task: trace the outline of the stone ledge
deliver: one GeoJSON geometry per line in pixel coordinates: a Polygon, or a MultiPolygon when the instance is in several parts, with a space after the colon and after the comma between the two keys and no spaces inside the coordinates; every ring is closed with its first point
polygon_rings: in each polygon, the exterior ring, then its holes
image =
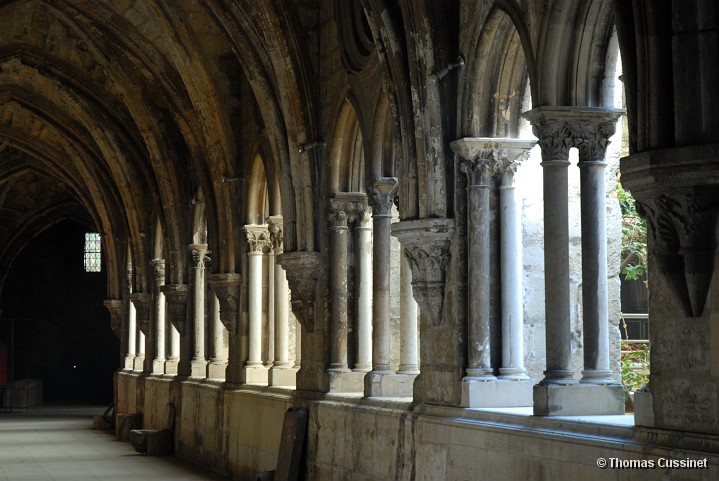
{"type": "Polygon", "coordinates": [[[566,385],[536,385],[533,392],[534,404],[534,414],[541,416],[564,416],[624,414],[624,390],[620,384],[612,385],[581,384],[566,385]]]}
{"type": "Polygon", "coordinates": [[[481,381],[463,380],[461,383],[461,407],[474,408],[515,407],[521,407],[532,406],[534,381],[530,379],[524,380],[505,380],[500,379],[491,381],[481,381]]]}

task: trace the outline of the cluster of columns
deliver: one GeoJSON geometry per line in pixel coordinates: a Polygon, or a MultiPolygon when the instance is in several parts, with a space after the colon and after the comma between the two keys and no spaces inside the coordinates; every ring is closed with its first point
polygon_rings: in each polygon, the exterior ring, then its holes
{"type": "Polygon", "coordinates": [[[532,402],[532,381],[527,377],[523,356],[522,242],[521,237],[521,204],[516,197],[514,178],[517,167],[528,154],[535,142],[515,139],[465,138],[453,142],[451,146],[459,158],[460,168],[467,176],[467,235],[468,299],[467,312],[468,334],[468,363],[461,387],[461,404],[466,407],[530,406],[532,402]],[[493,335],[491,319],[491,235],[493,231],[490,196],[495,188],[500,189],[499,228],[501,267],[501,364],[497,366],[492,364],[491,341],[493,335]],[[499,187],[494,179],[499,176],[499,187]]]}
{"type": "Polygon", "coordinates": [[[331,391],[362,391],[367,397],[411,396],[413,382],[419,368],[417,345],[417,306],[412,296],[410,272],[405,260],[401,265],[400,308],[400,356],[398,370],[392,366],[391,345],[392,336],[390,306],[392,251],[391,246],[392,208],[397,189],[397,179],[393,177],[374,178],[368,190],[369,197],[362,193],[335,192],[328,199],[330,259],[330,327],[329,331],[330,355],[328,374],[331,391]],[[348,300],[350,296],[348,278],[350,236],[353,236],[355,273],[354,291],[356,300],[354,336],[350,336],[348,325],[348,300]],[[349,352],[354,345],[354,362],[350,367],[349,352]]]}
{"type": "Polygon", "coordinates": [[[609,363],[609,334],[605,213],[605,155],[610,136],[614,133],[616,123],[622,111],[612,109],[556,107],[538,107],[524,115],[531,123],[542,150],[544,201],[546,349],[546,368],[543,379],[534,389],[534,413],[540,415],[604,414],[624,413],[624,393],[621,385],[613,379],[609,363]],[[583,333],[584,365],[581,379],[577,381],[570,366],[571,344],[569,273],[569,233],[568,184],[569,150],[572,146],[578,148],[581,191],[583,333]]]}

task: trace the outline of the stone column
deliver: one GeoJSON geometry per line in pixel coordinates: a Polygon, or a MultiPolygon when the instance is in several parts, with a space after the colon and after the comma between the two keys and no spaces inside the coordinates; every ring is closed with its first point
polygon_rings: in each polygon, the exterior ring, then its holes
{"type": "Polygon", "coordinates": [[[210,359],[207,368],[207,378],[212,379],[224,380],[228,361],[229,334],[222,322],[220,316],[220,302],[217,295],[214,293],[211,294],[211,328],[210,351],[210,359]]]}
{"type": "Polygon", "coordinates": [[[161,290],[161,286],[165,283],[165,259],[153,259],[151,262],[153,269],[155,289],[155,294],[153,300],[153,313],[152,320],[154,323],[154,335],[155,349],[154,358],[152,364],[152,374],[164,374],[165,370],[165,348],[166,344],[165,327],[166,322],[165,315],[165,297],[161,290]]]}
{"type": "Polygon", "coordinates": [[[526,116],[532,124],[534,134],[538,137],[542,152],[544,207],[545,318],[546,318],[546,368],[541,385],[567,385],[577,383],[569,366],[571,354],[570,320],[569,265],[568,179],[569,150],[572,145],[571,132],[566,110],[554,110],[540,107],[529,112],[526,116]]]}
{"type": "Polygon", "coordinates": [[[168,355],[165,365],[165,374],[180,374],[180,368],[181,360],[184,362],[182,375],[189,375],[190,369],[189,352],[184,352],[184,360],[182,349],[182,336],[186,336],[187,312],[187,304],[189,288],[187,284],[165,284],[159,289],[163,292],[167,305],[167,332],[169,332],[169,348],[168,355]]]}
{"type": "Polygon", "coordinates": [[[575,142],[579,151],[579,160],[581,192],[582,269],[584,367],[581,383],[613,385],[619,384],[612,377],[609,358],[609,332],[606,222],[605,155],[609,139],[614,133],[619,114],[615,112],[599,111],[593,114],[587,111],[584,115],[585,122],[575,124],[575,142]]]}
{"type": "MultiPolygon", "coordinates": [[[[277,386],[292,386],[296,384],[296,369],[290,366],[289,357],[289,291],[285,272],[278,262],[273,264],[274,295],[270,300],[274,307],[275,331],[274,356],[274,362],[269,374],[269,384],[277,386]]],[[[270,216],[267,220],[270,236],[270,240],[275,260],[279,259],[283,252],[283,225],[281,216],[270,216]]]]}
{"type": "Polygon", "coordinates": [[[373,225],[373,305],[372,314],[373,318],[372,345],[372,370],[364,379],[364,392],[366,397],[383,396],[411,395],[411,392],[398,393],[396,380],[390,364],[390,344],[391,338],[390,315],[391,224],[392,219],[391,212],[398,185],[397,179],[393,177],[374,178],[368,191],[371,202],[373,225]]]}
{"type": "Polygon", "coordinates": [[[401,338],[399,374],[414,375],[419,374],[418,349],[418,315],[417,304],[413,297],[412,288],[412,274],[408,261],[404,255],[400,255],[400,293],[401,297],[400,302],[400,330],[401,338]]]}
{"type": "Polygon", "coordinates": [[[207,248],[207,244],[194,244],[189,246],[193,261],[193,270],[194,274],[193,285],[193,314],[192,318],[193,324],[193,346],[191,363],[191,376],[204,378],[207,373],[207,363],[205,349],[205,299],[206,285],[205,281],[206,267],[205,263],[210,260],[209,256],[210,252],[207,248]]]}
{"type": "MultiPolygon", "coordinates": [[[[500,171],[501,175],[500,198],[501,277],[502,335],[502,361],[499,370],[499,378],[503,380],[529,380],[524,363],[523,322],[523,288],[521,202],[517,198],[514,180],[515,174],[520,162],[527,157],[534,142],[512,142],[506,141],[500,144],[503,148],[500,154],[500,171]]],[[[527,389],[527,401],[531,404],[531,389],[527,389]]]]}
{"type": "Polygon", "coordinates": [[[373,237],[372,228],[370,224],[370,214],[369,209],[357,217],[358,224],[355,228],[357,244],[355,250],[357,297],[357,355],[353,370],[367,372],[372,368],[373,352],[373,281],[372,277],[373,267],[373,237]]]}
{"type": "Polygon", "coordinates": [[[138,337],[137,344],[137,354],[134,361],[134,370],[139,371],[150,372],[151,366],[146,365],[151,360],[146,355],[146,339],[150,334],[150,322],[151,300],[150,295],[145,293],[139,293],[133,292],[128,296],[135,309],[135,313],[138,337]]]}
{"type": "Polygon", "coordinates": [[[497,168],[496,150],[488,146],[474,151],[475,156],[460,158],[460,169],[466,173],[468,179],[467,194],[467,237],[468,297],[468,365],[463,382],[470,383],[496,380],[491,363],[490,336],[490,308],[491,304],[490,293],[490,215],[489,196],[490,180],[497,168]]]}
{"type": "MultiPolygon", "coordinates": [[[[222,337],[225,347],[223,351],[225,364],[224,375],[225,381],[229,384],[239,384],[243,381],[244,363],[241,353],[241,336],[239,331],[240,307],[242,276],[237,273],[217,273],[210,276],[209,283],[218,301],[219,317],[218,321],[224,326],[222,337]]],[[[219,330],[219,326],[215,324],[215,329],[219,330]]]]}
{"type": "Polygon", "coordinates": [[[337,198],[330,198],[329,205],[330,257],[329,261],[330,267],[330,334],[329,338],[330,346],[330,354],[329,371],[342,372],[348,370],[347,335],[347,324],[348,292],[347,275],[348,261],[347,257],[348,241],[348,213],[342,203],[337,198]]]}
{"type": "Polygon", "coordinates": [[[134,306],[129,297],[132,292],[132,270],[130,267],[127,272],[127,314],[128,319],[127,350],[124,366],[124,370],[134,370],[135,357],[137,352],[136,348],[138,338],[136,322],[136,312],[134,306]]]}
{"type": "MultiPolygon", "coordinates": [[[[137,353],[134,359],[133,370],[136,371],[140,371],[140,372],[144,370],[145,350],[145,335],[142,331],[138,329],[137,332],[137,353]]],[[[135,311],[137,310],[133,308],[135,311]]]]}
{"type": "MultiPolygon", "coordinates": [[[[618,414],[624,410],[623,392],[615,386],[600,385],[593,382],[578,384],[569,366],[571,351],[569,284],[569,262],[567,169],[570,146],[580,146],[589,140],[585,129],[593,130],[594,120],[599,112],[608,113],[605,109],[582,109],[567,107],[538,107],[525,114],[532,124],[534,133],[538,137],[543,160],[545,260],[545,299],[547,367],[544,378],[534,389],[534,415],[618,414]]],[[[603,259],[588,260],[587,275],[593,279],[595,289],[600,289],[599,283],[603,283],[606,290],[606,251],[604,246],[603,259]],[[599,264],[605,264],[604,279],[598,282],[599,264]]],[[[598,359],[596,353],[598,328],[596,318],[590,322],[590,333],[584,332],[585,345],[589,335],[592,339],[586,348],[595,353],[589,353],[590,359],[598,359]]],[[[597,256],[601,255],[595,240],[585,238],[598,232],[583,232],[583,250],[587,246],[591,255],[597,256]]],[[[584,191],[584,183],[595,176],[585,174],[582,183],[582,197],[593,197],[596,203],[596,184],[592,185],[593,193],[584,191]]],[[[597,291],[589,294],[594,303],[598,302],[597,291]]],[[[590,217],[598,214],[593,206],[587,213],[590,217]]],[[[602,197],[600,210],[604,211],[606,200],[602,197]]],[[[589,316],[597,316],[597,310],[590,307],[595,312],[589,316]]],[[[605,376],[600,372],[596,380],[605,376]]],[[[607,309],[605,296],[603,310],[607,309]]],[[[606,239],[602,236],[602,243],[606,244],[606,239]]],[[[582,208],[584,217],[584,198],[582,208]]]]}
{"type": "Polygon", "coordinates": [[[245,366],[245,382],[256,384],[266,384],[268,380],[268,367],[263,365],[262,352],[263,333],[262,328],[262,267],[264,251],[270,247],[269,233],[265,225],[247,225],[245,228],[248,245],[248,305],[249,327],[249,342],[248,359],[245,366]]]}

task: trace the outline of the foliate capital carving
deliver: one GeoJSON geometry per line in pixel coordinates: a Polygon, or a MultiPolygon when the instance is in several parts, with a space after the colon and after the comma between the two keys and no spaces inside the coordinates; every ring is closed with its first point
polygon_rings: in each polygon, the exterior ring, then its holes
{"type": "Polygon", "coordinates": [[[111,300],[105,300],[103,303],[108,310],[110,314],[111,328],[116,337],[121,338],[123,319],[125,310],[124,309],[124,304],[123,300],[109,299],[111,300]]]}
{"type": "Polygon", "coordinates": [[[704,310],[712,276],[717,219],[719,211],[719,192],[707,189],[695,188],[670,190],[654,197],[644,195],[637,199],[637,210],[648,222],[648,249],[653,258],[652,270],[656,270],[670,285],[682,304],[685,316],[700,317],[704,310]]]}
{"type": "Polygon", "coordinates": [[[130,302],[132,302],[136,310],[136,321],[139,328],[146,336],[149,335],[150,325],[151,301],[151,296],[146,293],[133,293],[129,295],[130,302]]]}
{"type": "Polygon", "coordinates": [[[534,135],[538,138],[542,151],[542,158],[544,162],[569,159],[569,148],[576,147],[580,150],[580,161],[596,161],[604,159],[606,148],[609,142],[609,138],[614,132],[614,126],[624,110],[616,109],[563,107],[538,107],[528,112],[524,113],[524,117],[531,122],[534,135]]]}
{"type": "Polygon", "coordinates": [[[444,295],[446,275],[445,271],[450,261],[450,247],[455,225],[451,219],[441,218],[435,219],[423,219],[399,222],[392,225],[392,232],[399,240],[412,271],[412,286],[415,299],[420,307],[421,315],[426,317],[432,326],[438,326],[442,324],[443,318],[444,295]]]}
{"type": "Polygon", "coordinates": [[[187,304],[189,288],[188,284],[167,284],[160,287],[161,292],[165,295],[169,313],[169,320],[181,335],[184,335],[186,330],[187,310],[187,304]]]}
{"type": "Polygon", "coordinates": [[[206,267],[206,263],[209,263],[211,260],[210,256],[211,252],[206,244],[192,244],[188,246],[188,247],[192,256],[193,266],[196,269],[200,269],[204,270],[206,267]]]}
{"type": "Polygon", "coordinates": [[[368,210],[367,197],[364,193],[335,192],[328,198],[328,219],[331,227],[347,227],[348,223],[353,222],[365,214],[368,210]]]}
{"type": "Polygon", "coordinates": [[[237,333],[237,329],[239,318],[239,303],[241,282],[242,278],[240,273],[223,273],[221,274],[215,274],[211,275],[209,281],[210,285],[218,299],[220,306],[220,318],[230,334],[234,335],[237,333]]]}
{"type": "Polygon", "coordinates": [[[246,225],[244,229],[246,234],[246,240],[248,244],[248,253],[263,253],[272,247],[272,242],[270,236],[270,232],[267,225],[246,225]]]}
{"type": "Polygon", "coordinates": [[[280,254],[283,249],[284,236],[283,225],[283,220],[282,216],[269,216],[266,220],[268,227],[270,237],[270,241],[273,248],[276,254],[280,254]]]}
{"type": "Polygon", "coordinates": [[[498,172],[504,176],[510,174],[510,182],[520,162],[528,157],[530,151],[537,141],[517,139],[466,137],[455,141],[450,144],[453,150],[460,159],[460,169],[468,175],[469,186],[487,186],[491,177],[498,172]]]}
{"type": "Polygon", "coordinates": [[[391,215],[391,211],[398,187],[398,179],[395,177],[377,177],[372,179],[372,183],[368,189],[368,198],[374,216],[387,216],[391,215]]]}
{"type": "Polygon", "coordinates": [[[153,268],[154,279],[157,285],[164,284],[165,280],[165,259],[154,259],[149,262],[153,268]]]}
{"type": "Polygon", "coordinates": [[[299,252],[285,252],[278,257],[278,262],[285,271],[291,292],[291,302],[293,313],[309,333],[314,332],[315,314],[314,310],[317,280],[319,275],[320,257],[319,252],[301,251],[299,252]]]}

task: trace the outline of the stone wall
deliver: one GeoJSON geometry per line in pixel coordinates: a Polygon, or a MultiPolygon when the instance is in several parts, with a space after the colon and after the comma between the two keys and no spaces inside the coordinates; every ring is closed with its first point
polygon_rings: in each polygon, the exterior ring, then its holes
{"type": "MultiPolygon", "coordinates": [[[[501,479],[509,481],[575,479],[586,481],[612,479],[632,481],[657,478],[694,480],[714,479],[719,466],[719,443],[705,437],[702,443],[690,435],[623,425],[619,423],[598,423],[579,418],[558,419],[434,406],[416,406],[400,402],[374,401],[341,395],[311,396],[280,389],[248,387],[237,390],[226,390],[220,386],[186,381],[181,383],[181,412],[176,416],[181,425],[175,432],[176,452],[183,457],[239,480],[256,480],[256,474],[275,469],[284,414],[289,407],[303,406],[309,410],[307,441],[306,479],[315,481],[354,480],[360,481],[501,479]],[[599,469],[598,458],[624,460],[707,459],[708,469],[684,470],[642,469],[599,469]]],[[[144,382],[146,391],[161,397],[168,384],[165,380],[120,373],[118,377],[121,395],[135,382],[144,382]]],[[[145,420],[158,418],[158,401],[145,406],[145,420]]]]}

